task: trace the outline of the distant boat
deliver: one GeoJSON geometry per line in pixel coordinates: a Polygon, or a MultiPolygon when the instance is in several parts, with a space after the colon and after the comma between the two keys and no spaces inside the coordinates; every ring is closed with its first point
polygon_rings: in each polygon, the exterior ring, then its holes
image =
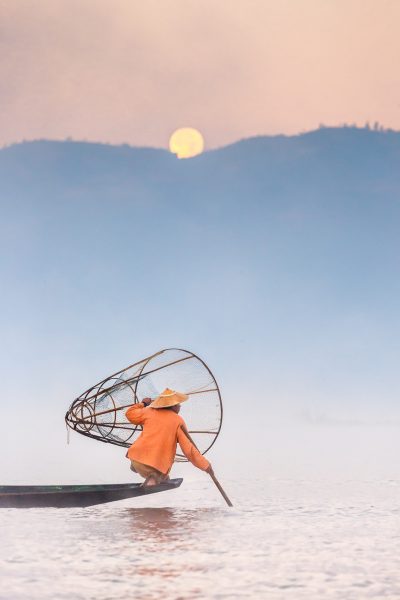
{"type": "Polygon", "coordinates": [[[86,507],[159,492],[178,488],[182,484],[183,478],[176,478],[155,486],[144,486],[138,483],[98,485],[61,485],[39,486],[0,486],[0,508],[19,508],[52,507],[64,508],[69,507],[86,507]]]}

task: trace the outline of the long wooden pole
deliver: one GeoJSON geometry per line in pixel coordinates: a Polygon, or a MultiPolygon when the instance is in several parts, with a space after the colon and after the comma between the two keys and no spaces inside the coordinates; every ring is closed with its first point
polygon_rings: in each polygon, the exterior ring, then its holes
{"type": "MultiPolygon", "coordinates": [[[[110,409],[105,410],[91,415],[89,414],[87,418],[93,419],[95,417],[125,409],[130,408],[128,407],[132,406],[132,401],[130,404],[117,407],[110,409]]],[[[212,389],[208,390],[201,390],[198,392],[189,392],[188,395],[193,395],[201,393],[206,393],[214,391],[216,391],[216,387],[212,389]]],[[[76,417],[76,420],[82,422],[88,419],[84,418],[80,418],[76,417]]],[[[215,432],[209,432],[212,433],[217,433],[215,432]]],[[[201,432],[199,433],[203,433],[205,432],[201,432]]]]}
{"type": "MultiPolygon", "coordinates": [[[[212,479],[214,483],[218,489],[229,507],[232,507],[233,505],[215,475],[213,471],[213,469],[209,474],[212,479]]],[[[189,440],[194,446],[197,450],[199,450],[198,449],[194,441],[185,427],[181,426],[181,428],[184,433],[189,440]]]]}
{"type": "Polygon", "coordinates": [[[94,419],[96,417],[106,414],[119,411],[120,410],[126,409],[132,406],[132,402],[130,404],[117,407],[110,409],[105,410],[97,413],[92,414],[88,414],[87,417],[83,418],[76,417],[76,421],[83,422],[90,419],[94,419]]]}

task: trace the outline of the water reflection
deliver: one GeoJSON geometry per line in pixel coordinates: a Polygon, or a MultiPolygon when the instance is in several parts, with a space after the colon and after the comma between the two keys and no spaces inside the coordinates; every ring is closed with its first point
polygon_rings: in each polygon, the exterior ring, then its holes
{"type": "Polygon", "coordinates": [[[195,510],[172,508],[129,508],[124,510],[119,514],[119,518],[124,524],[124,545],[140,547],[140,557],[130,569],[131,576],[139,576],[156,580],[174,580],[182,576],[182,569],[183,563],[186,572],[203,572],[203,566],[196,561],[190,559],[196,556],[199,540],[204,534],[205,526],[220,516],[221,510],[211,508],[195,510]]]}
{"type": "Polygon", "coordinates": [[[144,540],[147,542],[153,542],[162,543],[167,541],[169,542],[180,537],[182,525],[181,519],[178,513],[181,511],[171,508],[129,508],[122,514],[130,533],[135,540],[144,540]]]}
{"type": "Polygon", "coordinates": [[[194,510],[174,508],[129,508],[121,512],[121,517],[129,528],[129,532],[135,540],[142,540],[148,543],[156,542],[158,544],[162,544],[166,542],[169,544],[173,541],[182,541],[192,540],[197,528],[201,526],[205,520],[210,521],[214,520],[221,512],[219,509],[210,508],[198,509],[194,510]]]}

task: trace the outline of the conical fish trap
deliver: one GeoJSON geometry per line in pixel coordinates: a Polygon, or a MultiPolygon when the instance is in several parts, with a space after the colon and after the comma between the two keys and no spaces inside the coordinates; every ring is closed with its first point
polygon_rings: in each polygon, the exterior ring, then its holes
{"type": "MultiPolygon", "coordinates": [[[[180,349],[164,349],[110,376],[88,389],[73,402],[65,418],[67,425],[72,429],[86,436],[105,442],[125,447],[129,447],[141,433],[141,426],[134,425],[127,420],[125,413],[128,407],[146,397],[155,398],[167,387],[189,395],[189,400],[182,404],[181,414],[186,422],[189,432],[200,451],[204,454],[212,447],[220,431],[222,420],[222,404],[220,392],[216,380],[205,363],[193,353],[180,349]]],[[[184,456],[177,454],[175,460],[186,461],[184,456]]]]}

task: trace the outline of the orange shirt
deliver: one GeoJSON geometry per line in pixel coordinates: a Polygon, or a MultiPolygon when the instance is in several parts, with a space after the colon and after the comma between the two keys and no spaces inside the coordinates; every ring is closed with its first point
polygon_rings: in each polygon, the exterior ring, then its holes
{"type": "Polygon", "coordinates": [[[162,473],[167,474],[171,469],[175,456],[178,442],[186,458],[201,470],[206,470],[210,464],[189,440],[181,429],[181,425],[186,427],[184,420],[178,414],[171,410],[161,409],[156,409],[149,407],[145,408],[143,403],[131,405],[126,414],[127,419],[132,423],[143,427],[143,431],[127,452],[128,458],[153,467],[162,473]]]}

